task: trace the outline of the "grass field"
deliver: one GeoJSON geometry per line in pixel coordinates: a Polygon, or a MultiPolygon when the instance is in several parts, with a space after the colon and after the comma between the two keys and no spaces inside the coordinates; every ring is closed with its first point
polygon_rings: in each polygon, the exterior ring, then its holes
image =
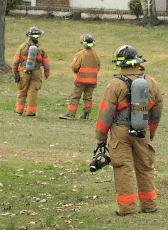
{"type": "MultiPolygon", "coordinates": [[[[66,230],[72,229],[88,230],[134,230],[148,230],[168,229],[167,221],[168,217],[168,178],[167,174],[168,156],[167,152],[168,122],[167,114],[168,64],[167,40],[168,30],[166,26],[146,28],[124,22],[92,21],[81,21],[61,20],[41,18],[6,17],[6,60],[8,64],[12,65],[12,58],[17,48],[24,40],[28,28],[35,25],[45,30],[46,34],[41,40],[42,45],[49,55],[51,62],[51,78],[43,81],[43,87],[39,94],[39,108],[38,116],[33,118],[23,116],[18,118],[14,111],[17,88],[11,75],[0,75],[0,126],[1,130],[0,135],[0,230],[14,230],[21,226],[25,226],[29,230],[42,230],[53,229],[66,230]],[[113,53],[117,47],[126,43],[135,46],[147,61],[145,70],[158,81],[164,98],[164,110],[160,128],[153,143],[157,151],[156,160],[156,182],[158,193],[159,212],[154,214],[139,214],[121,218],[114,215],[113,211],[117,209],[116,198],[112,168],[108,167],[92,175],[87,168],[91,159],[93,150],[96,144],[95,135],[95,123],[99,104],[105,88],[113,74],[117,71],[111,63],[113,53]],[[95,36],[97,44],[96,49],[101,61],[100,81],[94,95],[94,107],[90,120],[84,121],[77,119],[73,121],[59,120],[58,116],[66,111],[70,93],[73,88],[73,75],[69,66],[75,52],[80,48],[79,37],[84,32],[89,32],[95,36]]],[[[82,111],[82,100],[76,117],[78,118],[82,111]]]]}

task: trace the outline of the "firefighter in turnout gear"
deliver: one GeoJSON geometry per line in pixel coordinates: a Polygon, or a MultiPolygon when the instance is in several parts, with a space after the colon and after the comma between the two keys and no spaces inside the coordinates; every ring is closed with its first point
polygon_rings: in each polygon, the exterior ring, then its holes
{"type": "Polygon", "coordinates": [[[44,69],[44,75],[46,79],[49,77],[50,68],[49,65],[49,60],[47,55],[45,51],[41,47],[38,40],[44,33],[43,31],[36,27],[31,27],[26,35],[28,39],[25,43],[21,44],[15,54],[13,64],[13,71],[16,82],[18,86],[18,92],[16,106],[16,111],[18,115],[22,115],[26,108],[27,112],[26,115],[31,116],[35,116],[37,111],[37,94],[41,87],[42,83],[42,72],[41,67],[45,68],[44,69]],[[25,105],[27,101],[27,106],[25,105]]]}
{"type": "Polygon", "coordinates": [[[92,49],[95,45],[95,40],[92,35],[88,34],[83,34],[80,38],[80,42],[84,47],[85,48],[75,54],[73,61],[71,64],[72,70],[75,74],[74,87],[73,93],[72,93],[70,102],[68,106],[67,113],[64,115],[62,115],[58,118],[67,119],[71,119],[75,118],[76,113],[79,102],[82,95],[83,93],[83,100],[84,104],[83,115],[79,118],[84,119],[88,119],[90,113],[92,109],[92,98],[93,92],[97,84],[97,75],[99,71],[100,67],[100,61],[95,51],[92,49]]]}
{"type": "MultiPolygon", "coordinates": [[[[101,102],[99,114],[96,125],[96,137],[98,141],[98,145],[105,146],[108,141],[108,148],[114,172],[115,185],[117,193],[117,199],[119,210],[115,212],[117,215],[122,216],[138,212],[137,201],[139,198],[141,212],[149,213],[157,211],[157,205],[156,201],[157,195],[157,191],[154,182],[154,163],[155,151],[151,143],[153,139],[161,117],[162,105],[162,98],[156,82],[153,78],[145,74],[145,69],[142,63],[146,61],[139,57],[135,48],[129,45],[125,45],[116,49],[115,56],[116,60],[112,61],[122,70],[111,80],[107,87],[102,102],[101,102]],[[140,89],[144,88],[146,93],[148,93],[148,104],[147,108],[142,108],[137,102],[136,106],[138,109],[134,111],[135,107],[133,103],[134,98],[138,98],[139,90],[137,84],[136,92],[130,92],[129,88],[125,81],[121,78],[131,79],[132,85],[131,87],[134,87],[133,82],[139,78],[142,80],[139,85],[140,89]],[[142,130],[133,130],[130,120],[134,118],[135,123],[138,125],[142,123],[142,130]],[[140,115],[144,113],[141,120],[136,118],[138,110],[140,115]],[[144,85],[143,80],[148,83],[149,90],[146,90],[146,82],[144,85]],[[145,128],[146,119],[147,121],[147,127],[145,128]],[[109,139],[107,139],[109,134],[109,139]]],[[[142,93],[141,98],[145,103],[146,97],[142,93]]]]}

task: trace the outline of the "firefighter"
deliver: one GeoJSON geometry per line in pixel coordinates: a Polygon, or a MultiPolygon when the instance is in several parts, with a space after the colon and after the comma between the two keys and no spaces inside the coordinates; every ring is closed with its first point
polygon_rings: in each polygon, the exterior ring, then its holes
{"type": "Polygon", "coordinates": [[[84,107],[82,116],[79,118],[84,119],[88,119],[90,113],[92,109],[92,98],[93,92],[97,84],[97,75],[99,71],[100,67],[100,61],[95,51],[96,50],[91,49],[95,46],[95,40],[91,34],[85,33],[87,34],[83,34],[80,38],[80,42],[84,47],[85,48],[75,54],[74,58],[71,64],[72,70],[76,75],[74,82],[74,88],[69,105],[68,106],[67,113],[64,115],[62,115],[58,118],[65,119],[71,119],[75,118],[76,113],[79,102],[82,95],[83,93],[83,97],[84,107]]]}
{"type": "Polygon", "coordinates": [[[25,35],[29,38],[25,43],[21,44],[15,54],[13,64],[13,70],[15,81],[18,86],[18,92],[16,104],[16,112],[18,115],[22,115],[26,108],[26,115],[31,116],[35,116],[37,111],[37,94],[41,87],[42,83],[42,74],[41,65],[44,69],[44,75],[46,79],[49,77],[50,68],[49,65],[49,60],[47,55],[45,51],[41,47],[38,40],[45,32],[36,27],[31,27],[25,35]],[[27,101],[27,109],[26,106],[26,99],[27,101]]]}
{"type": "MultiPolygon", "coordinates": [[[[162,98],[156,82],[153,78],[145,74],[145,70],[142,57],[139,57],[135,48],[129,45],[125,45],[118,48],[115,53],[116,58],[115,63],[120,69],[119,73],[111,80],[106,89],[100,108],[99,114],[96,125],[96,136],[99,148],[106,147],[107,140],[108,138],[108,148],[114,172],[115,185],[117,194],[117,199],[119,210],[115,212],[117,215],[122,216],[138,212],[137,201],[138,198],[140,202],[140,212],[149,213],[157,211],[157,205],[156,201],[157,195],[157,191],[154,182],[154,163],[155,151],[151,143],[155,135],[161,117],[162,105],[162,98]],[[148,83],[149,89],[148,93],[149,95],[147,110],[148,110],[148,116],[142,116],[142,121],[138,120],[135,116],[137,125],[147,121],[148,119],[147,128],[142,132],[132,132],[130,117],[135,115],[130,113],[132,108],[129,98],[135,98],[139,95],[128,95],[130,94],[128,85],[120,77],[126,77],[132,81],[144,76],[148,83]]],[[[143,112],[143,110],[139,109],[136,111],[143,112]]],[[[142,87],[141,83],[138,87],[142,87]]],[[[137,88],[137,94],[139,93],[137,88]]]]}

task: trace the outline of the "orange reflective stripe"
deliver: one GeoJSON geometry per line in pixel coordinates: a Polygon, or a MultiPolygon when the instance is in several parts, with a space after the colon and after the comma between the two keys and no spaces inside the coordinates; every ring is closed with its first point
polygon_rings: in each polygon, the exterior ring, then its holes
{"type": "Polygon", "coordinates": [[[20,59],[23,60],[27,60],[27,56],[20,56],[20,59]]]}
{"type": "Polygon", "coordinates": [[[118,203],[122,205],[123,204],[129,204],[136,203],[137,199],[137,195],[135,194],[131,194],[133,195],[118,195],[117,202],[118,200],[118,203]]]}
{"type": "Polygon", "coordinates": [[[20,56],[15,55],[13,59],[15,61],[16,61],[20,60],[20,56]]]}
{"type": "Polygon", "coordinates": [[[21,104],[17,104],[16,107],[17,110],[24,110],[25,109],[25,105],[21,104]]]}
{"type": "Polygon", "coordinates": [[[27,56],[19,56],[15,55],[14,57],[14,61],[27,60],[27,56]]]}
{"type": "Polygon", "coordinates": [[[155,105],[155,102],[151,100],[150,99],[148,106],[149,110],[152,110],[155,105]]]}
{"type": "Polygon", "coordinates": [[[110,128],[110,126],[106,124],[100,119],[97,121],[97,126],[96,124],[97,130],[98,128],[101,132],[105,133],[109,133],[108,132],[110,128]]]}
{"type": "Polygon", "coordinates": [[[103,101],[100,106],[101,110],[103,111],[107,109],[109,107],[108,102],[104,101],[103,101]]]}
{"type": "Polygon", "coordinates": [[[91,109],[92,107],[92,102],[89,102],[85,104],[85,108],[87,109],[91,109]]]}
{"type": "Polygon", "coordinates": [[[123,101],[125,102],[118,103],[117,108],[118,110],[122,110],[127,108],[131,106],[130,105],[128,101],[123,101]]]}
{"type": "Polygon", "coordinates": [[[23,72],[26,71],[26,67],[22,66],[20,66],[19,65],[18,70],[23,72]]]}
{"type": "Polygon", "coordinates": [[[29,112],[36,112],[37,110],[37,106],[28,106],[27,109],[29,112]]]}
{"type": "Polygon", "coordinates": [[[97,78],[86,78],[78,77],[74,80],[82,83],[97,83],[97,78]]]}
{"type": "Polygon", "coordinates": [[[150,129],[157,129],[158,125],[159,124],[154,123],[150,123],[149,126],[150,129]]]}
{"type": "Polygon", "coordinates": [[[156,199],[157,197],[156,189],[151,190],[153,191],[147,192],[138,192],[139,197],[141,200],[156,199]]]}
{"type": "Polygon", "coordinates": [[[43,64],[45,65],[49,64],[49,59],[47,58],[43,58],[43,64]]]}
{"type": "Polygon", "coordinates": [[[77,105],[74,105],[72,104],[68,106],[68,110],[72,110],[73,111],[77,110],[77,105]]]}
{"type": "Polygon", "coordinates": [[[80,67],[79,72],[84,72],[87,73],[85,72],[90,73],[96,73],[100,70],[97,68],[81,68],[80,67]]]}

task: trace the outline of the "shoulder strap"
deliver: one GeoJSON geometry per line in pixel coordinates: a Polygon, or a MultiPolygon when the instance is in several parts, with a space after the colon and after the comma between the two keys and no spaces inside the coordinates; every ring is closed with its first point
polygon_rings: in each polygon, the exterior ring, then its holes
{"type": "Polygon", "coordinates": [[[127,97],[127,98],[130,102],[131,100],[131,90],[132,80],[125,75],[122,75],[118,77],[115,77],[123,81],[126,85],[128,89],[129,94],[128,92],[127,97]]]}

